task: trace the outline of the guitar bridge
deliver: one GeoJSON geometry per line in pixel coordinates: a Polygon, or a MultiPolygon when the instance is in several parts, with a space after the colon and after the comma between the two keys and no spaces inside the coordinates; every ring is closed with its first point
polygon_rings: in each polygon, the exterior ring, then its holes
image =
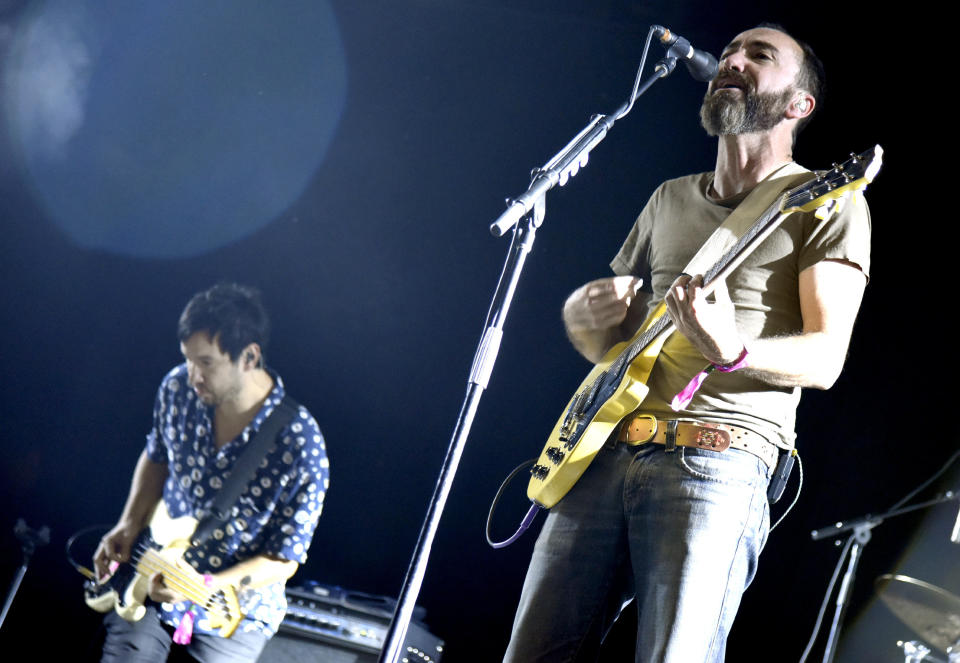
{"type": "Polygon", "coordinates": [[[562,442],[567,443],[568,448],[572,448],[573,444],[570,444],[571,439],[576,433],[581,421],[580,417],[570,413],[566,418],[559,432],[559,440],[562,442]]]}

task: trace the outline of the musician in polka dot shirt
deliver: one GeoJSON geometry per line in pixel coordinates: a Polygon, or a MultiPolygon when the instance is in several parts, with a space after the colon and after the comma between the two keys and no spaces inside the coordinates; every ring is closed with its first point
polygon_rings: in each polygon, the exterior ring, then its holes
{"type": "MultiPolygon", "coordinates": [[[[188,549],[184,558],[201,573],[216,573],[237,562],[263,554],[303,564],[314,532],[328,484],[329,468],[323,438],[313,417],[301,406],[294,420],[282,430],[236,504],[224,527],[215,529],[211,537],[198,548],[188,549]]],[[[159,389],[154,410],[154,426],[147,438],[146,454],[153,463],[166,463],[171,470],[163,489],[163,500],[171,517],[189,516],[200,519],[227,478],[237,456],[286,393],[279,375],[270,371],[275,386],[249,425],[234,439],[217,449],[213,433],[212,411],[190,387],[185,363],[168,373],[159,389]]],[[[258,629],[272,635],[282,619],[285,608],[283,583],[275,583],[260,589],[241,589],[239,596],[241,611],[248,617],[240,627],[245,630],[258,629]]],[[[177,627],[183,614],[191,609],[189,601],[162,605],[162,621],[177,627]]],[[[195,622],[194,632],[211,632],[202,617],[195,622]]]]}
{"type": "MultiPolygon", "coordinates": [[[[236,501],[209,536],[186,550],[182,559],[199,573],[169,565],[150,576],[144,615],[131,621],[112,610],[105,617],[106,634],[102,662],[165,661],[173,643],[186,648],[186,653],[202,663],[252,663],[279,626],[286,608],[285,582],[305,560],[329,485],[329,465],[323,438],[312,415],[301,405],[292,418],[276,435],[236,501]],[[211,587],[233,587],[244,617],[229,636],[217,628],[216,618],[186,597],[197,596],[191,578],[211,587]]],[[[269,334],[269,322],[256,289],[223,283],[193,296],[181,316],[177,332],[185,362],[171,370],[162,381],[155,400],[152,426],[134,472],[128,497],[117,524],[102,538],[93,561],[99,578],[108,578],[121,563],[132,562],[144,554],[139,542],[148,523],[152,534],[161,505],[174,523],[200,521],[211,512],[215,498],[227,482],[242,453],[286,394],[281,376],[264,364],[263,353],[269,334]]]]}

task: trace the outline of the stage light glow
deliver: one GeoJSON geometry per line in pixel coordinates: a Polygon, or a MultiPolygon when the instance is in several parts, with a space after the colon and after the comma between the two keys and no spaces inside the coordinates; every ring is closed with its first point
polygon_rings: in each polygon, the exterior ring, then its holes
{"type": "Polygon", "coordinates": [[[28,184],[52,221],[81,246],[135,256],[169,258],[199,255],[242,238],[265,226],[298,198],[323,159],[336,130],[346,98],[346,64],[336,20],[328,1],[178,0],[53,0],[37,5],[16,29],[2,83],[8,128],[28,184]]]}

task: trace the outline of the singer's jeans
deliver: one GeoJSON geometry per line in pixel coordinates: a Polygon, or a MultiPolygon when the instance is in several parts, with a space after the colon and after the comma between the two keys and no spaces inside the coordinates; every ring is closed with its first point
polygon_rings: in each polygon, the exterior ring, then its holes
{"type": "Polygon", "coordinates": [[[595,661],[600,641],[626,601],[635,596],[640,610],[636,659],[638,663],[723,662],[727,637],[744,591],[752,579],[770,526],[766,487],[771,473],[761,460],[747,452],[731,448],[721,453],[682,447],[668,454],[661,445],[649,445],[636,449],[621,444],[602,450],[569,494],[551,510],[538,539],[526,577],[505,661],[516,663],[595,661]]]}

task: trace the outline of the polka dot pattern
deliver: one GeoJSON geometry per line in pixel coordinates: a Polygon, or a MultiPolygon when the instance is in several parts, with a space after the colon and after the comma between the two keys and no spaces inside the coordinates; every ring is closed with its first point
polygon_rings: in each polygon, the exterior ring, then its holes
{"type": "MultiPolygon", "coordinates": [[[[229,520],[198,548],[189,550],[184,558],[201,573],[214,573],[261,554],[304,563],[322,508],[330,476],[324,440],[313,417],[302,405],[292,423],[282,430],[232,510],[229,520]]],[[[271,372],[275,385],[260,411],[238,437],[217,450],[213,437],[213,409],[198,399],[187,381],[186,365],[179,365],[166,376],[158,391],[153,414],[153,426],[147,437],[146,451],[151,461],[168,465],[170,473],[164,487],[164,500],[171,517],[190,516],[199,520],[207,513],[217,493],[230,475],[234,462],[286,392],[280,377],[271,372]]],[[[274,634],[286,610],[283,582],[268,587],[240,592],[241,609],[247,617],[240,628],[274,634]]],[[[191,604],[187,603],[160,606],[164,622],[176,626],[191,604]]],[[[195,624],[196,631],[209,632],[202,617],[195,624]]]]}

